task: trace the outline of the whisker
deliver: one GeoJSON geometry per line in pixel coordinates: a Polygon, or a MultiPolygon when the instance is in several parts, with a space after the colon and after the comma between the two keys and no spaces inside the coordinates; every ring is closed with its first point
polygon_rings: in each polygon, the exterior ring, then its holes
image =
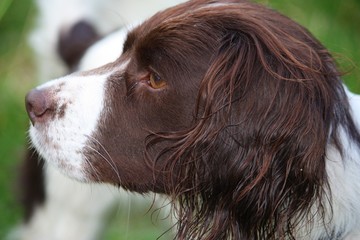
{"type": "Polygon", "coordinates": [[[90,167],[93,171],[95,175],[97,180],[100,182],[101,180],[98,170],[95,168],[94,167],[90,160],[86,157],[84,157],[84,159],[86,162],[90,167]]]}
{"type": "Polygon", "coordinates": [[[116,174],[119,181],[120,183],[121,181],[121,180],[119,172],[114,161],[109,153],[103,145],[95,138],[91,136],[88,136],[89,138],[97,143],[105,153],[107,156],[107,157],[105,156],[97,150],[90,146],[85,146],[87,147],[98,154],[102,158],[105,160],[116,174]]]}
{"type": "Polygon", "coordinates": [[[121,182],[120,176],[118,170],[114,164],[112,159],[109,160],[107,157],[102,154],[97,150],[92,147],[88,146],[86,146],[90,149],[95,152],[104,160],[108,163],[111,168],[116,174],[119,181],[121,182]]]}

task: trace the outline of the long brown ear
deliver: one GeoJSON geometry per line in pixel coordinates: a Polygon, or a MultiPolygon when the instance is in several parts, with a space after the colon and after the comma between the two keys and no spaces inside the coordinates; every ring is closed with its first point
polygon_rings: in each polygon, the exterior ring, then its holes
{"type": "Polygon", "coordinates": [[[165,172],[169,177],[165,184],[169,191],[177,200],[179,221],[178,230],[178,239],[291,239],[296,237],[295,230],[301,224],[323,224],[321,220],[331,198],[325,166],[326,149],[331,143],[341,152],[342,148],[338,133],[340,127],[359,143],[359,134],[350,117],[347,99],[337,71],[330,54],[306,30],[283,16],[260,7],[244,3],[241,9],[227,10],[226,15],[219,11],[204,14],[197,18],[205,22],[203,26],[210,26],[216,37],[216,50],[200,85],[194,123],[190,128],[181,132],[158,134],[150,141],[149,145],[165,141],[169,142],[171,146],[160,152],[165,172]],[[315,217],[310,213],[315,207],[317,211],[315,217]]]}
{"type": "MultiPolygon", "coordinates": [[[[223,220],[220,227],[233,226],[229,234],[236,238],[250,239],[255,236],[266,239],[273,237],[291,235],[297,221],[292,218],[310,210],[311,205],[317,203],[321,214],[321,203],[316,201],[322,198],[323,188],[327,183],[325,168],[325,152],[333,116],[329,116],[328,111],[334,108],[328,95],[334,93],[325,81],[328,73],[322,73],[303,64],[306,60],[298,59],[280,42],[275,51],[265,41],[276,43],[279,39],[261,39],[262,32],[248,33],[232,30],[225,34],[219,51],[203,81],[198,106],[205,106],[201,112],[203,145],[207,152],[201,154],[204,166],[212,164],[211,180],[205,188],[207,193],[202,195],[204,204],[209,209],[201,208],[205,216],[209,216],[209,211],[213,211],[213,224],[221,224],[215,212],[225,212],[232,215],[224,219],[237,219],[237,224],[223,220]]],[[[202,170],[200,175],[205,175],[210,169],[202,170]]],[[[319,61],[314,67],[323,65],[319,61]]],[[[209,179],[202,179],[202,183],[209,179]]],[[[222,231],[213,231],[217,234],[222,231]]]]}
{"type": "Polygon", "coordinates": [[[179,197],[180,215],[179,237],[222,239],[230,236],[236,239],[278,239],[294,237],[294,230],[302,219],[307,223],[318,220],[305,218],[313,205],[317,206],[320,220],[328,197],[324,196],[328,183],[325,167],[326,146],[332,142],[341,150],[340,141],[337,135],[339,125],[348,125],[348,120],[341,120],[341,116],[348,116],[347,101],[337,72],[327,51],[304,30],[282,18],[283,24],[297,28],[297,32],[291,34],[272,29],[266,29],[251,21],[242,21],[243,27],[229,22],[221,23],[225,30],[218,49],[200,87],[196,125],[182,137],[170,163],[177,163],[182,167],[174,168],[183,179],[177,187],[179,197]],[[232,26],[226,29],[227,24],[232,26]]]}

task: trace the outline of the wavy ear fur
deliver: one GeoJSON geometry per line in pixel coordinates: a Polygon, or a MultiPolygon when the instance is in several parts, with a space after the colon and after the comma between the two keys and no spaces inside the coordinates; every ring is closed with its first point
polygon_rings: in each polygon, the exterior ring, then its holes
{"type": "MultiPolygon", "coordinates": [[[[287,18],[256,6],[256,11],[245,14],[238,10],[203,20],[209,24],[216,19],[218,28],[214,31],[221,31],[218,49],[201,83],[196,112],[197,118],[191,129],[180,133],[165,134],[160,137],[176,143],[162,153],[169,152],[166,169],[175,180],[169,189],[178,201],[179,228],[178,237],[184,239],[287,239],[296,237],[296,229],[304,222],[308,224],[323,218],[326,206],[331,206],[325,162],[327,144],[334,144],[341,153],[341,145],[338,135],[339,127],[343,128],[355,139],[360,139],[349,114],[347,99],[331,56],[307,31],[287,18]],[[315,205],[319,218],[314,218],[309,213],[315,205]]],[[[244,5],[245,9],[251,11],[251,6],[244,5]]]]}

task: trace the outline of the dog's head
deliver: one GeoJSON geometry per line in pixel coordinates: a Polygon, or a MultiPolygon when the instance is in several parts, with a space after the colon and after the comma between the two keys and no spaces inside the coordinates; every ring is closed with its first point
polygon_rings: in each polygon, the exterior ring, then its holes
{"type": "Polygon", "coordinates": [[[138,192],[155,191],[181,196],[179,204],[188,208],[181,217],[192,219],[188,222],[203,221],[202,230],[184,226],[179,228],[181,232],[212,236],[238,236],[234,229],[242,229],[244,236],[267,236],[290,232],[297,221],[289,221],[290,216],[299,216],[299,209],[308,209],[318,199],[327,183],[325,168],[326,144],[333,144],[341,149],[336,129],[342,124],[346,130],[352,127],[346,98],[334,64],[330,55],[305,29],[287,18],[269,9],[243,1],[191,1],[157,14],[128,33],[121,56],[115,61],[95,70],[76,73],[47,83],[31,91],[27,97],[27,107],[32,123],[30,133],[33,144],[43,157],[70,176],[85,181],[110,182],[138,192]],[[234,226],[229,219],[247,219],[234,226]],[[227,231],[217,231],[227,224],[227,231]]]}

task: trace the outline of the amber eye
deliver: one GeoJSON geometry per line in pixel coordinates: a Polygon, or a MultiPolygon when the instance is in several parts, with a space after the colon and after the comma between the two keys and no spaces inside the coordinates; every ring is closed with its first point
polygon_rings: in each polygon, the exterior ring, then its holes
{"type": "Polygon", "coordinates": [[[152,88],[157,89],[163,88],[166,84],[165,80],[162,79],[158,74],[154,73],[150,73],[149,76],[149,84],[152,88]]]}

